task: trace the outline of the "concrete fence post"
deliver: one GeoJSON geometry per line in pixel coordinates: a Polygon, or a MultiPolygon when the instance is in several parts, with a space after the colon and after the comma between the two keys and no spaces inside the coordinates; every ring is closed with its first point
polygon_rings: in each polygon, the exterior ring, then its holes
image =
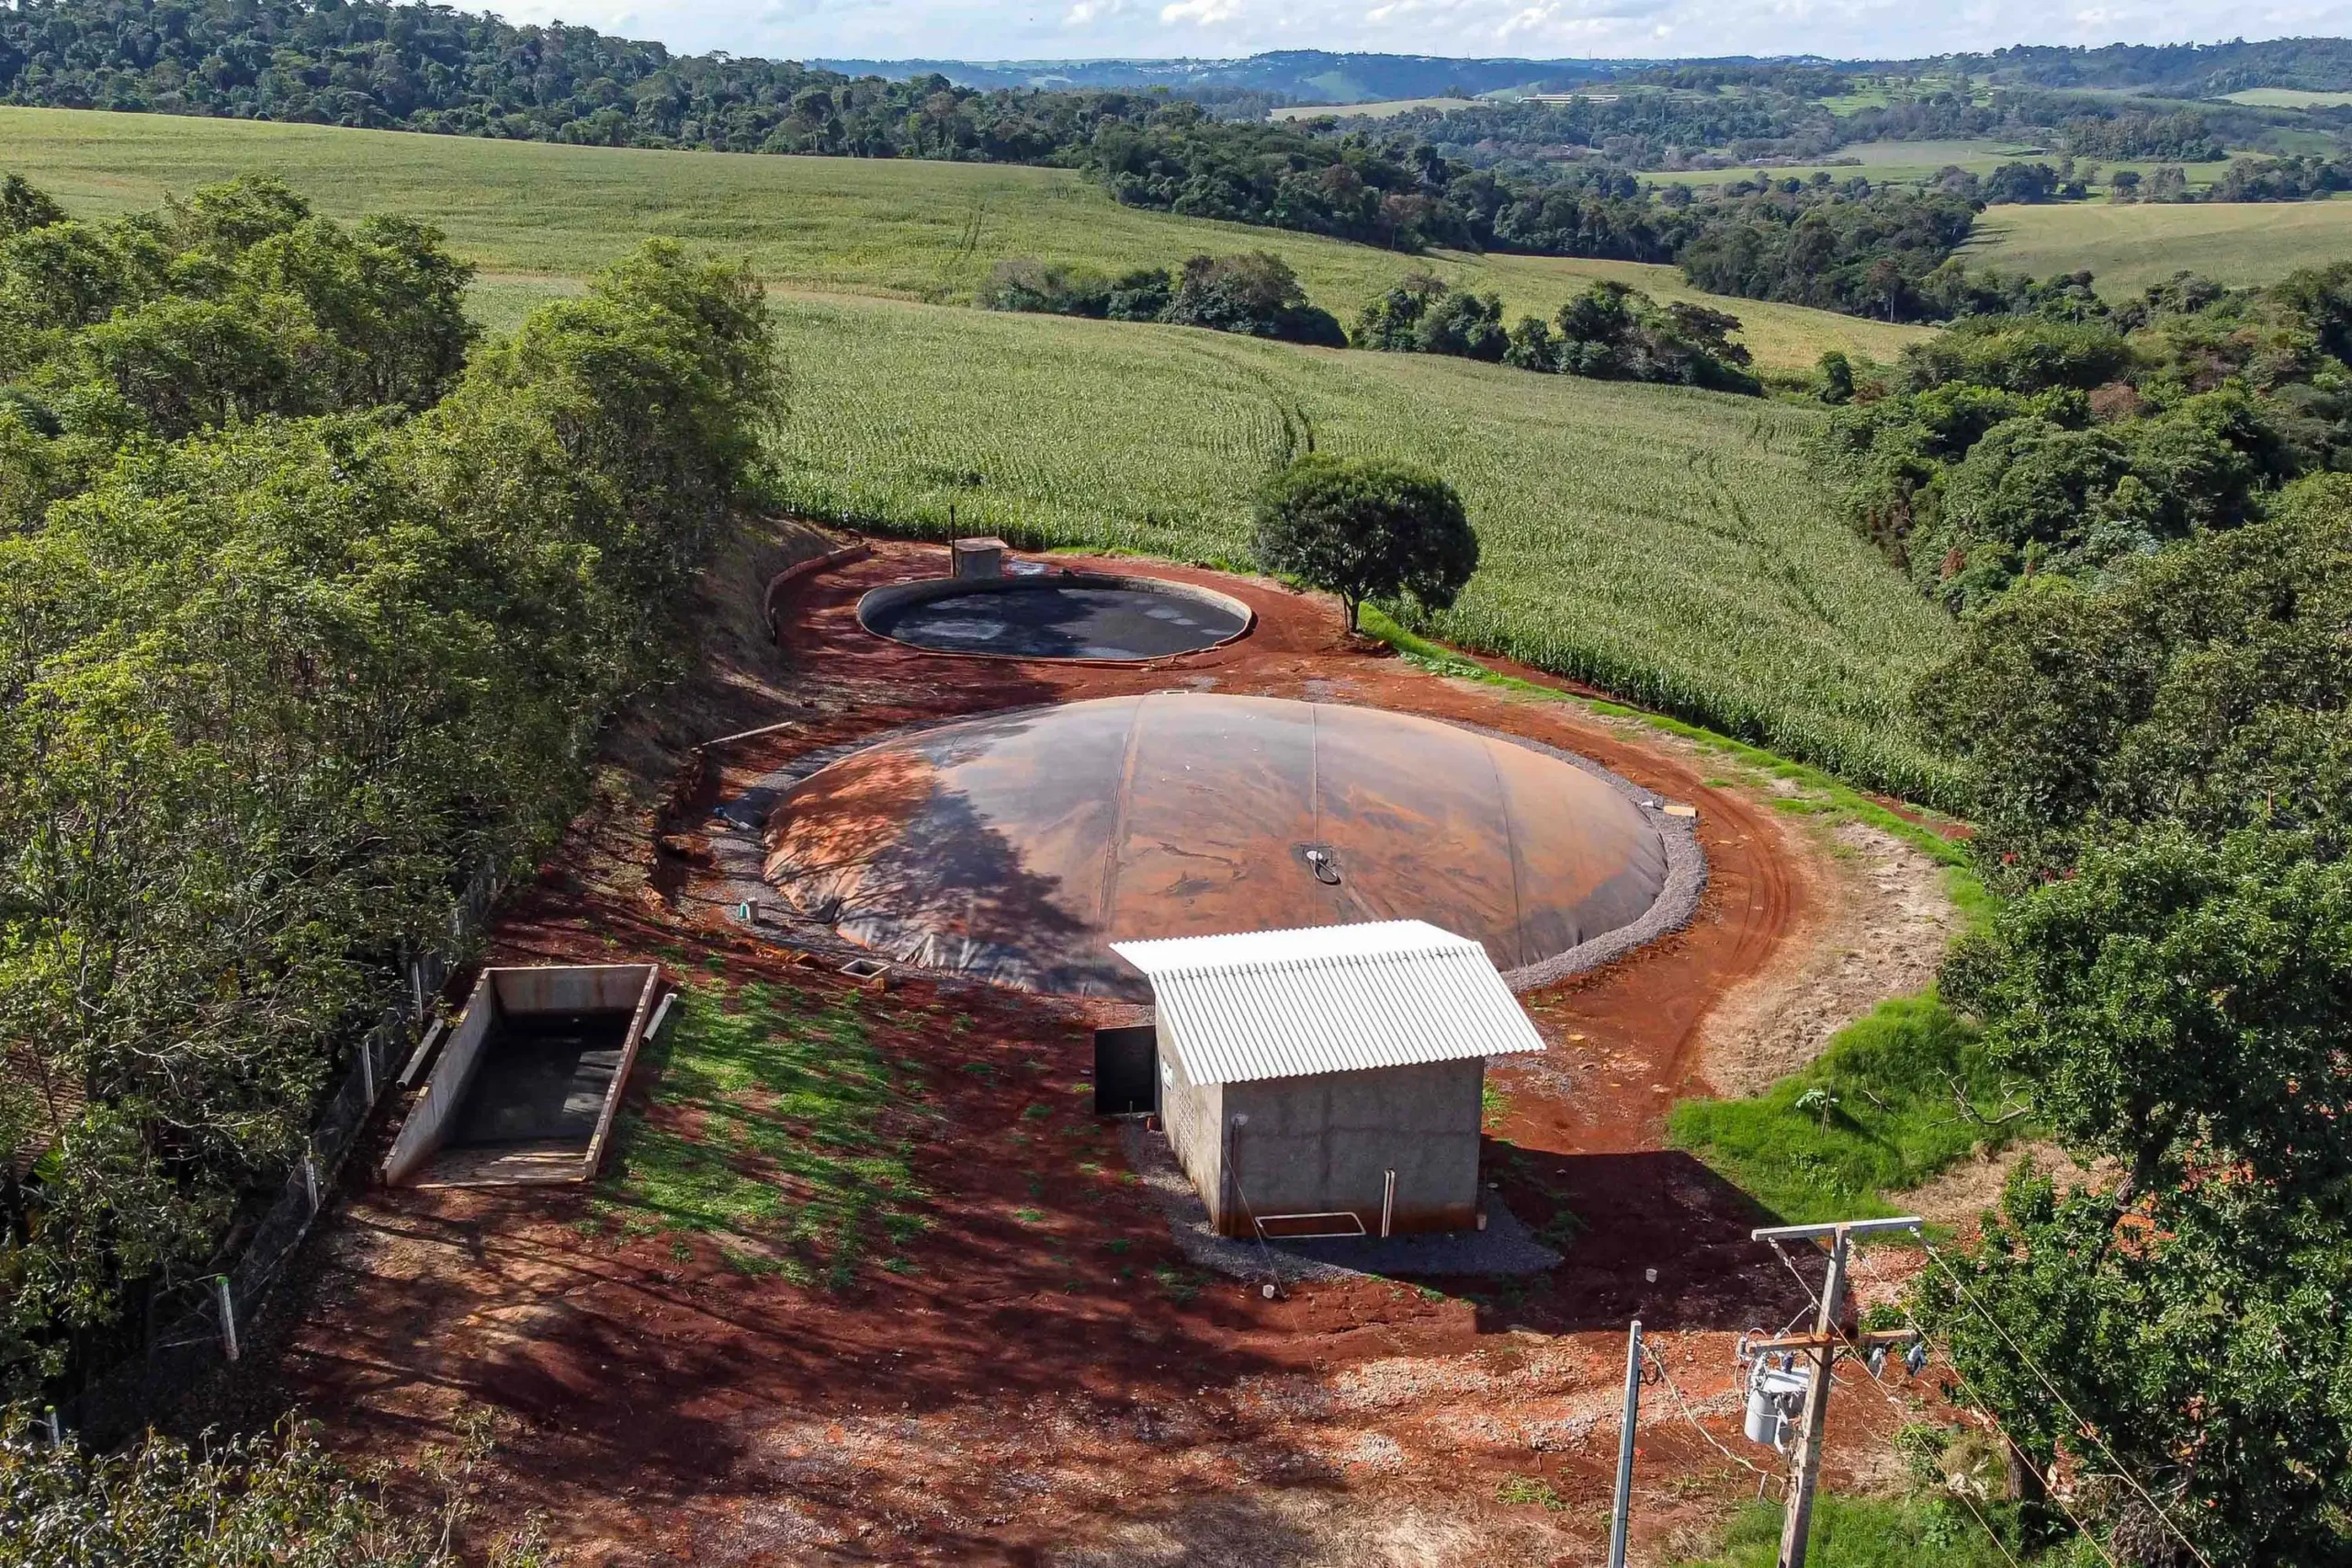
{"type": "Polygon", "coordinates": [[[373,1036],[363,1039],[360,1058],[364,1101],[363,1109],[372,1108],[377,1097],[377,1077],[374,1055],[375,1047],[373,1036]]]}
{"type": "Polygon", "coordinates": [[[320,1179],[314,1147],[306,1149],[301,1167],[309,1209],[315,1215],[321,1205],[320,1179]]]}
{"type": "Polygon", "coordinates": [[[237,1332],[233,1297],[229,1278],[226,1274],[216,1276],[214,1280],[216,1298],[219,1308],[224,1352],[228,1360],[234,1362],[239,1359],[240,1352],[237,1332]]]}

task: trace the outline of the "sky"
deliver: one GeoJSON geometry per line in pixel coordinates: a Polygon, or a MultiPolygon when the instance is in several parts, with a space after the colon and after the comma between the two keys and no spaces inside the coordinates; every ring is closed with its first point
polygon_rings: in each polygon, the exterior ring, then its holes
{"type": "Polygon", "coordinates": [[[684,53],[715,50],[775,58],[962,59],[1235,57],[1279,48],[1531,58],[1816,54],[1837,57],[1899,58],[2018,43],[2179,42],[2352,33],[2352,0],[2229,4],[2220,0],[2125,0],[2071,6],[2037,0],[494,0],[482,6],[517,22],[560,20],[635,38],[658,39],[684,53]]]}

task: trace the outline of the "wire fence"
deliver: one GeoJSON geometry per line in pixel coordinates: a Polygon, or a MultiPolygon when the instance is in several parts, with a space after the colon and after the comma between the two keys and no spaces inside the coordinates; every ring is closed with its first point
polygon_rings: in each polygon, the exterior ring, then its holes
{"type": "Polygon", "coordinates": [[[96,1445],[109,1445],[139,1431],[162,1409],[179,1402],[203,1380],[241,1358],[274,1290],[333,1190],[345,1161],[397,1077],[453,967],[482,926],[497,892],[495,871],[486,866],[475,875],[453,910],[447,952],[428,952],[405,965],[406,992],[356,1043],[350,1069],[319,1109],[302,1156],[288,1172],[276,1199],[253,1224],[226,1269],[158,1290],[148,1309],[151,1329],[144,1352],[95,1378],[56,1411],[63,1428],[96,1445]]]}

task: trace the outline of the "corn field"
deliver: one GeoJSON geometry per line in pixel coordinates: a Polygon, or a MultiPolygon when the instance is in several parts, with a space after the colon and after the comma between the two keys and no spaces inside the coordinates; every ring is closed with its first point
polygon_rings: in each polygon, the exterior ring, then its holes
{"type": "Polygon", "coordinates": [[[911,536],[994,532],[1023,547],[1087,546],[1213,564],[1248,563],[1250,492],[1270,467],[1310,439],[1323,450],[1408,458],[1430,465],[1461,490],[1482,540],[1482,568],[1456,605],[1417,627],[1452,643],[1514,658],[1930,804],[1961,805],[1962,781],[1919,744],[1901,717],[1903,694],[1948,644],[1952,626],[1831,515],[1803,450],[1816,416],[1804,408],[1681,389],[1596,383],[1432,357],[1306,350],[1214,333],[876,301],[783,299],[775,309],[792,374],[791,412],[777,451],[786,501],[808,514],[911,536]]]}

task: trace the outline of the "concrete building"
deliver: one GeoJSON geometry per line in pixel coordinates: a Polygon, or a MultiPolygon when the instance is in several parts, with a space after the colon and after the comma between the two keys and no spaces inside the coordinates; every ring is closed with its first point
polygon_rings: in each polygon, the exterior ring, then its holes
{"type": "Polygon", "coordinates": [[[1173,1153],[1208,1206],[1214,1229],[1227,1235],[1381,1235],[1469,1228],[1477,1223],[1484,1058],[1544,1048],[1481,943],[1414,919],[1254,933],[1114,942],[1112,949],[1148,977],[1154,999],[1159,1112],[1173,1153]]]}

